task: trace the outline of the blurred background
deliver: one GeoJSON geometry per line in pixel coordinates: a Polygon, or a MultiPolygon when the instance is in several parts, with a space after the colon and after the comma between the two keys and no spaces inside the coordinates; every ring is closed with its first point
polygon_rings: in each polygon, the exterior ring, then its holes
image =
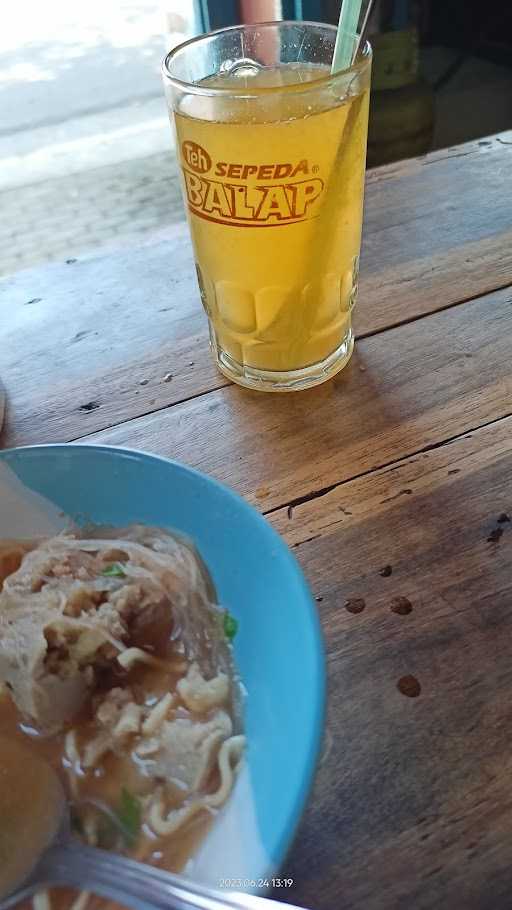
{"type": "MultiPolygon", "coordinates": [[[[176,44],[203,31],[235,23],[290,18],[337,22],[340,0],[86,0],[23,0],[4,9],[0,36],[0,275],[46,261],[59,260],[144,237],[184,217],[172,140],[161,87],[159,68],[164,53],[176,44]]],[[[370,167],[486,136],[512,127],[512,2],[494,0],[377,0],[370,26],[374,57],[368,157],[370,167]]]]}

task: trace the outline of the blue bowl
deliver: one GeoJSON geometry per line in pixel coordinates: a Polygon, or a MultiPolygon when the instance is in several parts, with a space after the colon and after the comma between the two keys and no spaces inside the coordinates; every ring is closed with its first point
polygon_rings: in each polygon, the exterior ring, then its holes
{"type": "MultiPolygon", "coordinates": [[[[244,782],[240,779],[224,816],[219,818],[188,871],[197,878],[218,886],[220,876],[238,880],[238,887],[254,888],[280,866],[289,846],[308,795],[321,742],[324,721],[325,669],[323,645],[316,608],[298,565],[285,544],[258,512],[232,491],[211,478],[169,460],[136,451],[108,447],[76,445],[48,445],[0,451],[0,459],[29,490],[36,492],[75,520],[120,525],[137,522],[179,529],[193,539],[213,576],[220,602],[239,620],[239,630],[234,643],[236,661],[246,691],[245,720],[248,748],[244,782]]],[[[8,534],[0,518],[0,536],[8,534]]]]}

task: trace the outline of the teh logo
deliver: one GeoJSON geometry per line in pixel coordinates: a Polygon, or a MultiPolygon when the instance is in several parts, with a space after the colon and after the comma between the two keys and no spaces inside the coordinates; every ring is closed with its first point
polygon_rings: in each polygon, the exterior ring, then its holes
{"type": "Polygon", "coordinates": [[[212,163],[211,158],[204,148],[190,139],[182,143],[182,153],[185,160],[191,169],[198,173],[203,174],[207,172],[211,167],[212,163]]]}

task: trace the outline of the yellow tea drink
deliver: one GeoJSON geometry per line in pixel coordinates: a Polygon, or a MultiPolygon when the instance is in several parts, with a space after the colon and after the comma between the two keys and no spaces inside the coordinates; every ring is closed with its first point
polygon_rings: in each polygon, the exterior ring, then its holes
{"type": "Polygon", "coordinates": [[[244,60],[224,72],[199,82],[200,93],[185,95],[174,111],[177,143],[202,299],[209,318],[212,347],[220,369],[233,380],[252,387],[279,390],[307,387],[333,376],[349,359],[353,345],[351,314],[357,291],[368,112],[369,65],[364,62],[349,80],[331,80],[328,67],[308,62],[261,66],[244,60]]]}

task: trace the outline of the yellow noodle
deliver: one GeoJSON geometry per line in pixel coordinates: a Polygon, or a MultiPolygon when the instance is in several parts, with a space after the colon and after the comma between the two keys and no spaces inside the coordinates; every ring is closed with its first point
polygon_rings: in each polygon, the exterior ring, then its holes
{"type": "Polygon", "coordinates": [[[84,750],[83,763],[83,768],[90,769],[94,767],[106,753],[110,751],[112,743],[111,740],[110,733],[102,733],[88,742],[84,750]]]}
{"type": "Polygon", "coordinates": [[[231,762],[234,757],[236,760],[235,768],[240,760],[245,743],[245,737],[241,735],[235,735],[224,741],[219,751],[218,760],[218,764],[220,776],[220,784],[218,789],[214,794],[210,794],[202,798],[202,803],[205,807],[212,808],[217,808],[225,802],[229,795],[232,789],[234,780],[234,771],[231,762]]]}
{"type": "Polygon", "coordinates": [[[162,799],[158,803],[154,803],[149,812],[148,821],[155,833],[162,836],[167,836],[174,833],[193,817],[202,807],[201,801],[197,800],[191,802],[187,805],[178,809],[174,809],[164,817],[164,805],[162,799]]]}
{"type": "Polygon", "coordinates": [[[192,801],[185,806],[172,810],[164,816],[164,803],[162,799],[152,805],[148,814],[148,822],[155,833],[161,836],[168,836],[173,834],[202,809],[215,809],[224,804],[231,792],[233,785],[235,773],[231,764],[234,757],[237,767],[245,745],[245,736],[238,735],[231,737],[224,742],[219,750],[218,763],[221,781],[218,789],[215,793],[207,795],[192,801]]]}
{"type": "Polygon", "coordinates": [[[51,903],[49,898],[49,894],[47,890],[36,893],[32,899],[33,910],[51,910],[51,903]]]}
{"type": "Polygon", "coordinates": [[[69,910],[84,910],[88,902],[90,896],[90,892],[86,891],[82,891],[78,896],[73,902],[69,910]]]}
{"type": "Polygon", "coordinates": [[[173,694],[169,692],[164,695],[152,709],[149,715],[144,721],[142,725],[142,731],[144,735],[152,735],[157,731],[163,722],[175,699],[173,694]]]}
{"type": "Polygon", "coordinates": [[[129,647],[117,656],[118,663],[125,669],[129,670],[137,663],[143,663],[161,668],[167,668],[168,663],[148,653],[142,649],[137,647],[129,647]]]}
{"type": "Polygon", "coordinates": [[[78,785],[77,774],[80,770],[81,766],[80,756],[77,748],[75,731],[71,730],[65,735],[64,748],[66,757],[70,765],[66,769],[70,785],[71,793],[75,798],[78,794],[78,785]]]}
{"type": "Polygon", "coordinates": [[[87,843],[92,846],[96,846],[98,837],[97,822],[92,812],[87,812],[83,821],[83,825],[84,833],[87,843]]]}
{"type": "Polygon", "coordinates": [[[183,672],[187,667],[187,662],[179,658],[174,659],[170,658],[165,660],[152,655],[140,648],[136,647],[125,648],[117,657],[118,663],[125,669],[129,671],[138,663],[143,663],[161,669],[177,672],[183,672]]]}

